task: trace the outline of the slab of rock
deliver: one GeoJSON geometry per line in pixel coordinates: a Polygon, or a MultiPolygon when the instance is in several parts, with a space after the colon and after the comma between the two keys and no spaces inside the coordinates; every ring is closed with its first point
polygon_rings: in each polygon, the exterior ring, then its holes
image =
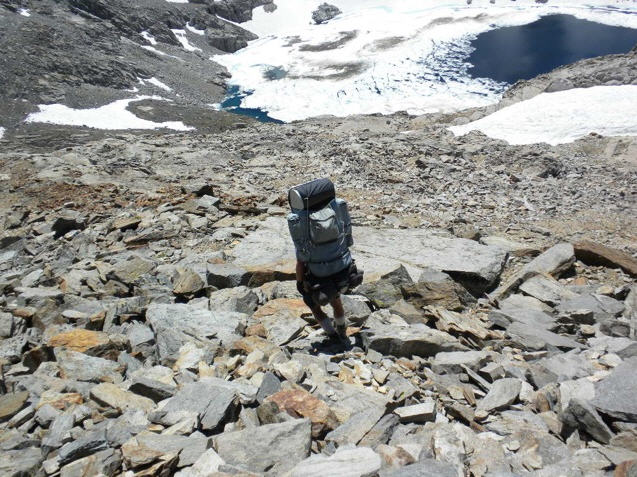
{"type": "Polygon", "coordinates": [[[339,423],[334,413],[326,403],[304,390],[298,389],[292,390],[282,390],[266,398],[265,402],[271,402],[276,404],[280,410],[286,412],[293,417],[303,417],[309,419],[312,424],[312,434],[314,438],[321,437],[327,432],[336,428],[339,423]]]}
{"type": "Polygon", "coordinates": [[[10,419],[22,409],[26,406],[29,395],[29,391],[21,391],[23,392],[5,394],[0,396],[0,423],[10,419]]]}
{"type": "Polygon", "coordinates": [[[61,466],[62,465],[107,449],[108,443],[104,430],[95,430],[97,431],[86,432],[80,437],[64,445],[58,452],[58,458],[61,466]]]}
{"type": "Polygon", "coordinates": [[[125,349],[125,343],[121,340],[118,342],[112,340],[107,333],[83,329],[75,329],[52,336],[48,341],[48,345],[52,347],[62,347],[69,350],[87,354],[93,356],[116,356],[120,351],[125,349]]]}
{"type": "Polygon", "coordinates": [[[484,365],[488,359],[489,356],[487,352],[483,351],[460,351],[456,352],[443,352],[436,354],[433,360],[431,369],[436,373],[440,374],[445,373],[458,374],[464,371],[463,366],[466,366],[476,371],[484,365]]]}
{"type": "Polygon", "coordinates": [[[83,477],[91,475],[115,475],[120,468],[122,459],[120,450],[111,449],[107,449],[77,460],[66,465],[60,469],[60,477],[83,477]]]}
{"type": "Polygon", "coordinates": [[[152,379],[141,377],[137,377],[129,387],[129,391],[148,398],[156,402],[158,402],[171,397],[177,392],[176,386],[152,379]]]}
{"type": "Polygon", "coordinates": [[[238,403],[237,393],[233,390],[221,387],[211,383],[201,381],[187,384],[158,410],[159,416],[158,421],[165,425],[173,425],[185,418],[194,416],[200,419],[202,430],[218,431],[236,411],[238,403]]]}
{"type": "Polygon", "coordinates": [[[391,355],[399,357],[409,357],[414,356],[429,357],[443,351],[460,351],[466,349],[456,338],[446,333],[433,329],[421,324],[416,324],[407,326],[377,325],[362,332],[363,344],[366,350],[374,350],[384,355],[391,355]]]}
{"type": "MultiPolygon", "coordinates": [[[[455,238],[446,232],[427,229],[376,229],[369,227],[356,227],[356,243],[352,249],[359,267],[365,271],[365,281],[374,281],[395,269],[398,265],[403,264],[413,277],[418,277],[426,267],[446,272],[472,292],[489,288],[497,281],[503,269],[507,254],[499,248],[485,246],[471,240],[455,238]]],[[[271,217],[262,222],[258,230],[249,234],[241,243],[230,252],[236,266],[257,272],[270,279],[282,275],[294,279],[296,259],[293,243],[290,238],[285,218],[271,217]]]]}
{"type": "Polygon", "coordinates": [[[316,454],[297,464],[290,473],[290,477],[321,477],[329,475],[348,477],[365,477],[374,475],[380,470],[382,463],[381,456],[369,448],[363,447],[347,448],[339,449],[329,457],[322,454],[316,454]]]}
{"type": "Polygon", "coordinates": [[[311,442],[311,422],[306,419],[298,419],[278,424],[270,424],[235,432],[227,432],[215,437],[215,447],[220,457],[227,463],[248,471],[263,473],[267,471],[273,475],[280,475],[290,470],[309,455],[311,442]]]}
{"type": "Polygon", "coordinates": [[[123,411],[130,409],[139,409],[143,411],[148,412],[155,408],[155,403],[150,399],[122,389],[114,384],[108,383],[102,383],[90,389],[91,398],[102,405],[106,405],[118,410],[123,411]]]}
{"type": "Polygon", "coordinates": [[[71,412],[68,411],[56,417],[49,428],[48,434],[42,439],[42,447],[47,448],[50,450],[59,448],[66,442],[70,441],[70,436],[67,435],[74,425],[75,419],[71,412]]]}
{"type": "Polygon", "coordinates": [[[208,264],[207,269],[207,284],[220,289],[237,287],[241,285],[247,285],[252,274],[245,269],[235,264],[222,263],[218,264],[208,264]]]}
{"type": "MultiPolygon", "coordinates": [[[[383,470],[379,473],[379,477],[456,477],[461,474],[457,466],[453,464],[432,459],[423,459],[418,462],[398,469],[387,469],[383,470]]],[[[514,477],[512,476],[496,474],[500,477],[514,477]]]]}
{"type": "Polygon", "coordinates": [[[121,368],[117,362],[97,357],[89,356],[83,353],[67,350],[63,348],[54,348],[54,354],[60,368],[62,378],[71,379],[79,381],[104,382],[118,383],[122,381],[121,368]]]}
{"type": "Polygon", "coordinates": [[[0,474],[9,477],[20,477],[29,475],[36,475],[41,466],[43,460],[42,451],[36,447],[28,447],[24,449],[4,451],[0,452],[0,474]]]}
{"type": "Polygon", "coordinates": [[[259,404],[263,403],[267,397],[278,392],[281,388],[281,383],[279,379],[272,372],[267,371],[264,376],[258,391],[256,398],[259,404]]]}
{"type": "Polygon", "coordinates": [[[566,410],[562,413],[560,417],[566,428],[571,430],[578,429],[585,432],[599,442],[603,444],[608,444],[613,436],[613,433],[599,415],[594,407],[588,402],[575,398],[570,400],[566,410]]]}
{"type": "Polygon", "coordinates": [[[142,276],[150,273],[155,267],[155,263],[140,257],[135,257],[134,259],[119,262],[114,265],[111,273],[113,277],[120,282],[129,285],[135,284],[142,276]]]}
{"type": "Polygon", "coordinates": [[[601,413],[608,415],[620,420],[628,422],[637,423],[637,374],[635,371],[637,368],[637,357],[633,357],[626,360],[614,369],[612,373],[607,377],[597,382],[595,386],[596,392],[596,396],[592,403],[601,413]]]}
{"type": "Polygon", "coordinates": [[[554,306],[560,303],[562,300],[575,298],[577,295],[563,286],[558,281],[547,275],[537,275],[527,280],[520,285],[519,289],[526,294],[535,298],[549,305],[554,306]]]}
{"type": "Polygon", "coordinates": [[[259,299],[256,293],[250,288],[243,286],[238,286],[233,288],[225,288],[212,293],[209,298],[209,308],[213,311],[228,311],[251,314],[257,309],[259,299]]]}
{"type": "Polygon", "coordinates": [[[399,424],[399,417],[392,413],[383,416],[365,435],[358,443],[361,446],[365,446],[374,448],[380,444],[386,444],[391,437],[394,431],[399,424]]]}
{"type": "Polygon", "coordinates": [[[436,403],[433,399],[427,398],[422,403],[400,407],[394,410],[394,412],[399,418],[401,423],[417,423],[421,424],[427,422],[434,422],[436,418],[436,403]]]}
{"type": "Polygon", "coordinates": [[[193,295],[201,291],[206,285],[202,278],[198,274],[191,270],[183,270],[178,276],[174,283],[173,292],[176,295],[193,295]]]}
{"type": "Polygon", "coordinates": [[[491,295],[492,299],[499,300],[506,297],[506,295],[523,282],[538,274],[548,274],[556,277],[571,267],[575,260],[575,255],[573,246],[568,243],[560,243],[547,250],[527,264],[518,272],[512,276],[496,290],[491,295]]]}
{"type": "Polygon", "coordinates": [[[218,471],[219,469],[225,462],[217,453],[214,449],[210,448],[205,451],[196,461],[191,467],[183,469],[175,474],[175,477],[208,477],[218,471]]]}
{"type": "Polygon", "coordinates": [[[157,434],[145,431],[138,434],[122,445],[122,454],[124,459],[130,467],[135,468],[152,463],[164,455],[179,454],[178,467],[184,467],[194,464],[201,455],[205,452],[208,447],[208,438],[200,434],[191,436],[157,434]]]}
{"type": "Polygon", "coordinates": [[[507,329],[507,334],[519,344],[527,349],[544,350],[548,345],[563,349],[578,349],[582,347],[579,343],[572,339],[546,330],[536,325],[527,324],[516,322],[510,325],[507,329]]]}
{"type": "Polygon", "coordinates": [[[403,286],[403,297],[418,308],[422,308],[425,306],[438,306],[445,309],[459,311],[471,304],[475,303],[476,299],[463,287],[452,280],[450,276],[444,273],[431,270],[424,270],[416,284],[403,286]]]}
{"type": "Polygon", "coordinates": [[[479,242],[485,245],[497,247],[502,249],[508,252],[512,255],[518,256],[535,255],[541,253],[533,246],[528,244],[517,242],[503,237],[492,235],[494,236],[485,236],[480,238],[479,242]]]}
{"type": "Polygon", "coordinates": [[[220,311],[212,311],[184,304],[151,304],[148,308],[146,314],[147,321],[155,333],[160,361],[166,365],[173,365],[175,360],[182,345],[191,341],[202,341],[209,344],[211,338],[215,337],[221,340],[221,343],[229,345],[240,337],[237,331],[246,316],[239,313],[220,311]]]}
{"type": "Polygon", "coordinates": [[[506,408],[516,401],[520,393],[522,386],[522,381],[515,378],[503,378],[493,382],[488,393],[483,399],[478,402],[477,409],[489,412],[495,410],[501,410],[506,408]]]}
{"type": "Polygon", "coordinates": [[[408,287],[413,285],[414,283],[407,269],[401,263],[397,268],[381,276],[380,279],[372,282],[365,283],[357,289],[357,293],[364,296],[372,302],[377,308],[388,308],[403,298],[403,287],[408,287]]]}
{"type": "Polygon", "coordinates": [[[556,318],[542,311],[530,308],[516,307],[508,307],[502,310],[493,310],[488,314],[488,318],[493,324],[503,328],[508,328],[509,325],[515,322],[532,326],[536,326],[545,330],[551,328],[555,322],[556,318]]]}
{"type": "Polygon", "coordinates": [[[632,277],[637,277],[637,260],[628,253],[590,241],[582,241],[574,245],[575,253],[577,259],[589,265],[599,265],[612,268],[620,268],[632,277]]]}
{"type": "Polygon", "coordinates": [[[584,294],[568,300],[563,301],[556,309],[558,313],[569,315],[576,313],[582,314],[585,312],[593,313],[593,321],[603,321],[610,317],[616,317],[622,314],[625,308],[624,303],[620,301],[604,295],[594,294],[584,294]]]}
{"type": "Polygon", "coordinates": [[[373,407],[367,410],[361,411],[349,417],[349,419],[343,423],[334,430],[325,436],[325,441],[332,442],[338,447],[348,444],[356,445],[371,431],[385,413],[385,407],[373,407]]]}

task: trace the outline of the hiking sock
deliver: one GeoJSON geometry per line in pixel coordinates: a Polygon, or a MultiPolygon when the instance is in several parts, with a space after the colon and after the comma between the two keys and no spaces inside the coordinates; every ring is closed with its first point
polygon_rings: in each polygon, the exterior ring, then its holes
{"type": "Polygon", "coordinates": [[[326,317],[320,320],[319,323],[322,328],[327,335],[330,336],[336,334],[336,331],[333,326],[329,318],[330,317],[326,317]]]}
{"type": "Polygon", "coordinates": [[[345,316],[336,316],[335,314],[334,319],[334,321],[337,326],[346,326],[345,316]]]}

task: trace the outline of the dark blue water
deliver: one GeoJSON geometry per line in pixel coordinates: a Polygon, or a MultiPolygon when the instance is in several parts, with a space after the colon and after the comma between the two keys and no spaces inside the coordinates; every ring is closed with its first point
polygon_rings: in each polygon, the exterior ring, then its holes
{"type": "Polygon", "coordinates": [[[582,59],[609,54],[625,53],[631,50],[637,43],[637,29],[610,26],[579,19],[573,16],[560,14],[548,16],[527,25],[501,28],[480,34],[471,44],[475,49],[467,61],[473,65],[469,70],[469,74],[475,78],[488,78],[512,84],[519,80],[532,78],[540,74],[546,73],[556,68],[582,59]]]}
{"type": "Polygon", "coordinates": [[[226,97],[221,104],[221,109],[230,112],[240,115],[248,116],[256,119],[261,122],[284,123],[281,121],[270,117],[267,112],[256,108],[244,108],[240,106],[242,99],[246,97],[249,93],[242,92],[238,86],[234,85],[230,85],[226,93],[226,97]]]}

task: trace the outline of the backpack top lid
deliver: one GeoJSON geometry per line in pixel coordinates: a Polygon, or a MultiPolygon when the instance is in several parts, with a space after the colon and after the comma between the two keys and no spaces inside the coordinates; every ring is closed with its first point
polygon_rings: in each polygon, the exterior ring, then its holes
{"type": "Polygon", "coordinates": [[[335,198],[335,190],[334,185],[330,179],[326,178],[321,178],[294,187],[289,190],[288,197],[289,203],[291,208],[297,210],[316,210],[325,206],[335,198]]]}

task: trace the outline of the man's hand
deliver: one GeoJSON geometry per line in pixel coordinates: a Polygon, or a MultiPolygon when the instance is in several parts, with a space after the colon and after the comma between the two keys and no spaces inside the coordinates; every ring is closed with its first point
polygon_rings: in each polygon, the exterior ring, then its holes
{"type": "Polygon", "coordinates": [[[297,281],[296,284],[297,289],[300,294],[303,295],[306,293],[305,287],[303,281],[297,281]]]}

